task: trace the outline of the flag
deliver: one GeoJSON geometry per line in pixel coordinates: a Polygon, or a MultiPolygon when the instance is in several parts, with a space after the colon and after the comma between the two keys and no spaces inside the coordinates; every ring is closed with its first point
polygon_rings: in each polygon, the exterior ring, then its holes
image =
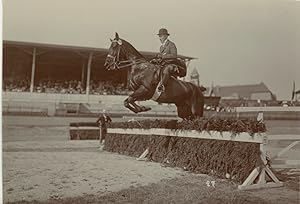
{"type": "Polygon", "coordinates": [[[295,97],[295,80],[293,83],[292,97],[291,101],[293,101],[295,97]]]}

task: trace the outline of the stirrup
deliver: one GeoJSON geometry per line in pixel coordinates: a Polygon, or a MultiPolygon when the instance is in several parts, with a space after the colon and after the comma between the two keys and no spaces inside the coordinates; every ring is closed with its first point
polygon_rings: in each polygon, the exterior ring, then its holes
{"type": "Polygon", "coordinates": [[[158,88],[159,93],[160,92],[164,92],[165,91],[165,87],[162,83],[158,88]]]}

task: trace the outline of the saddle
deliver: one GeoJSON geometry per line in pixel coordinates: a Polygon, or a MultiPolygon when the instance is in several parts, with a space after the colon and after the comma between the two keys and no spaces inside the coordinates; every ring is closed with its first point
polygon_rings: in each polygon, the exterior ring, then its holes
{"type": "Polygon", "coordinates": [[[155,58],[154,60],[151,60],[151,63],[155,64],[163,68],[169,65],[172,65],[177,67],[179,72],[175,74],[174,72],[175,77],[180,76],[178,77],[182,77],[186,76],[187,68],[185,62],[180,58],[163,59],[159,59],[155,58]]]}

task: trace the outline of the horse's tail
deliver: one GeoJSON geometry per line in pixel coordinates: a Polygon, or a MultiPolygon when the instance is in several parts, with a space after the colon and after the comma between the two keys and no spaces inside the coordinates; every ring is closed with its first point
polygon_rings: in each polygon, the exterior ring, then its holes
{"type": "Polygon", "coordinates": [[[202,92],[203,90],[203,88],[195,85],[193,84],[194,85],[193,87],[192,102],[193,100],[192,107],[192,112],[194,116],[202,117],[203,116],[204,104],[204,96],[202,92]]]}

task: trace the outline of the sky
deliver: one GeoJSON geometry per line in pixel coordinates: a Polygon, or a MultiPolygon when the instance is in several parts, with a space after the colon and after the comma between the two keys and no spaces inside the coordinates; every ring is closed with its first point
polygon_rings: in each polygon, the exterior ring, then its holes
{"type": "Polygon", "coordinates": [[[132,43],[138,50],[147,51],[159,51],[160,42],[156,34],[161,27],[168,28],[170,35],[170,40],[176,43],[179,54],[198,58],[190,63],[189,70],[197,69],[200,75],[200,83],[205,86],[216,85],[224,85],[253,84],[264,82],[279,100],[286,100],[291,98],[293,80],[296,82],[296,89],[300,89],[300,1],[292,0],[189,0],[182,1],[166,0],[162,1],[156,0],[118,0],[112,1],[100,0],[3,0],[3,39],[8,40],[92,47],[108,48],[110,44],[109,38],[113,38],[115,31],[119,33],[120,37],[132,43]]]}

